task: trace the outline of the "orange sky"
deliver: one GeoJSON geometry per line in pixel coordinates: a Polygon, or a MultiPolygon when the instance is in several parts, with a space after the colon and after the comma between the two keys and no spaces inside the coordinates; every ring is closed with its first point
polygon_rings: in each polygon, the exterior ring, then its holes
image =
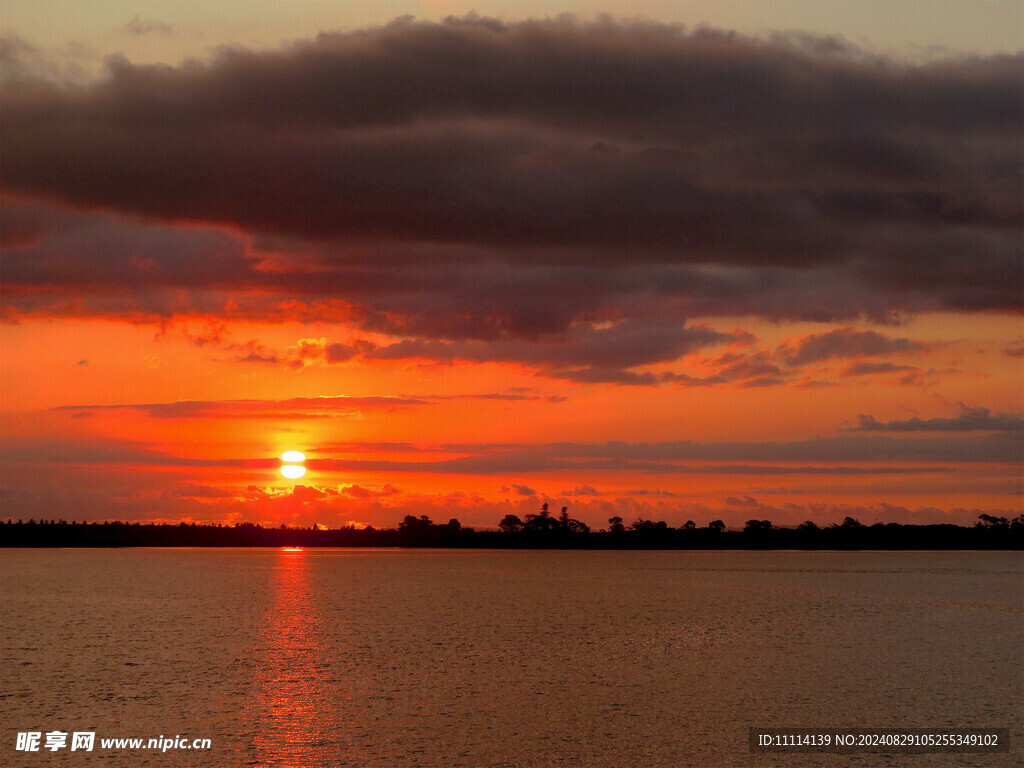
{"type": "MultiPolygon", "coordinates": [[[[873,61],[859,42],[818,37],[750,38],[635,22],[518,24],[464,19],[338,33],[276,50],[259,45],[179,67],[112,61],[105,73],[79,72],[73,85],[54,42],[18,38],[3,100],[2,214],[3,270],[0,395],[4,518],[240,521],[392,526],[408,513],[484,527],[548,501],[599,529],[612,515],[740,526],[749,518],[830,523],[852,513],[864,522],[972,522],[981,511],[1010,516],[1024,512],[1021,289],[1020,54],[1012,47],[977,58],[873,61]],[[294,483],[280,476],[278,455],[292,448],[307,454],[307,474],[294,483]]],[[[151,16],[130,35],[188,47],[181,20],[151,16]]],[[[7,36],[35,27],[21,6],[4,20],[7,36]]]]}

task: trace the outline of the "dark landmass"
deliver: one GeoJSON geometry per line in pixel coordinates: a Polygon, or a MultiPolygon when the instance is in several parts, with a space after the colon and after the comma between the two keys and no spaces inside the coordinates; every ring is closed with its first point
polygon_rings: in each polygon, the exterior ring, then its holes
{"type": "Polygon", "coordinates": [[[982,514],[975,526],[882,524],[864,525],[850,516],[838,524],[821,527],[810,521],[793,528],[777,528],[768,520],[750,520],[742,530],[729,530],[719,519],[699,528],[691,521],[676,529],[662,521],[638,520],[627,527],[619,517],[610,518],[608,528],[593,532],[587,525],[568,516],[566,507],[558,517],[550,514],[545,504],[538,515],[527,515],[524,521],[511,514],[501,520],[498,530],[478,530],[462,526],[457,519],[439,525],[425,516],[408,516],[395,528],[326,528],[265,527],[247,522],[233,525],[184,523],[162,524],[115,522],[69,522],[62,520],[0,521],[0,547],[437,547],[525,549],[767,549],[834,550],[1024,550],[1024,514],[1011,520],[982,514]]]}

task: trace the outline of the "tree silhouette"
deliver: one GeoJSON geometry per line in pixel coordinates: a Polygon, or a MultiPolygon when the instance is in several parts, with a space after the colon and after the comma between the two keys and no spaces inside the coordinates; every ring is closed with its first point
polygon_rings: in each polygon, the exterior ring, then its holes
{"type": "Polygon", "coordinates": [[[982,513],[978,516],[980,521],[979,525],[986,528],[993,527],[1007,527],[1011,524],[1008,519],[1004,517],[998,517],[982,513]]]}
{"type": "Polygon", "coordinates": [[[625,529],[622,517],[617,516],[608,519],[610,533],[618,535],[624,533],[625,529]]]}
{"type": "Polygon", "coordinates": [[[528,531],[540,533],[551,533],[558,525],[558,521],[550,516],[549,504],[546,502],[542,504],[540,514],[528,514],[523,527],[528,531]]]}
{"type": "Polygon", "coordinates": [[[499,529],[505,533],[517,533],[523,530],[524,525],[522,520],[517,516],[513,514],[508,514],[499,522],[499,529]]]}
{"type": "Polygon", "coordinates": [[[716,533],[720,533],[724,531],[726,527],[723,521],[719,519],[720,520],[714,520],[710,522],[708,527],[711,531],[716,533]]]}

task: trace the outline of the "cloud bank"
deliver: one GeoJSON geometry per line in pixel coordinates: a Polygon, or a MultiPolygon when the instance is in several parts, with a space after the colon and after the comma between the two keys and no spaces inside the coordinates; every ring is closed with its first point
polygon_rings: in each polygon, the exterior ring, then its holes
{"type": "MultiPolygon", "coordinates": [[[[567,19],[511,23],[471,17],[436,23],[401,20],[385,27],[320,36],[271,51],[221,50],[208,61],[145,67],[112,57],[106,79],[86,86],[56,85],[17,65],[0,95],[0,182],[5,193],[5,297],[8,319],[30,314],[168,316],[179,314],[339,320],[420,341],[523,340],[568,333],[578,321],[634,320],[741,315],[807,320],[877,319],[926,310],[1018,312],[1022,307],[1022,54],[961,58],[916,65],[868,56],[840,40],[794,35],[762,39],[648,23],[580,23],[567,19]]],[[[578,380],[601,380],[600,365],[565,369],[578,380]]],[[[653,345],[665,330],[655,322],[649,332],[653,345]]]]}

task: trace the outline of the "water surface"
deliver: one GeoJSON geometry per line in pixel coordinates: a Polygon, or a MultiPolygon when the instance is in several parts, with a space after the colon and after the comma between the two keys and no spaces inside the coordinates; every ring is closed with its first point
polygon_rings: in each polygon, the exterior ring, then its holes
{"type": "Polygon", "coordinates": [[[3,676],[0,761],[7,765],[248,766],[332,767],[483,766],[627,768],[634,766],[1007,766],[1020,764],[1022,736],[1024,555],[1004,552],[630,552],[584,551],[132,549],[126,550],[4,550],[1,555],[3,676]],[[907,756],[751,755],[746,744],[750,727],[1010,727],[1012,754],[907,756]],[[213,739],[209,753],[104,751],[27,755],[13,751],[16,731],[57,729],[128,737],[185,736],[213,739]]]}

